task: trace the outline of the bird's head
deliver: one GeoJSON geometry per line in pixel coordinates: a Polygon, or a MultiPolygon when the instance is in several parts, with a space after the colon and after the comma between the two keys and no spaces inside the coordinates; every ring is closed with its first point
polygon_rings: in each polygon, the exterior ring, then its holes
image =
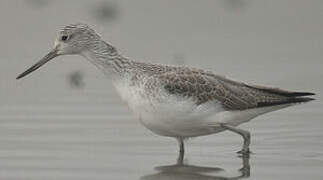
{"type": "Polygon", "coordinates": [[[50,52],[39,61],[16,78],[19,79],[25,76],[34,71],[43,65],[56,57],[61,55],[74,54],[81,54],[85,51],[91,48],[93,49],[100,48],[100,44],[101,40],[100,36],[92,29],[88,25],[79,23],[77,24],[73,24],[66,26],[60,31],[56,40],[55,39],[54,48],[50,52]]]}

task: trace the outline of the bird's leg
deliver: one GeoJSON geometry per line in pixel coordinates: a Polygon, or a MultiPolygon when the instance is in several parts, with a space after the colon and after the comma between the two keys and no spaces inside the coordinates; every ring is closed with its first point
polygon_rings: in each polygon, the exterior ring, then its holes
{"type": "Polygon", "coordinates": [[[177,164],[183,164],[184,154],[185,150],[184,152],[184,143],[183,138],[177,138],[177,139],[179,143],[179,155],[177,160],[177,164]]]}
{"type": "Polygon", "coordinates": [[[182,138],[179,138],[179,143],[180,153],[183,153],[184,155],[184,142],[182,138]]]}
{"type": "Polygon", "coordinates": [[[241,169],[239,171],[242,173],[240,177],[243,178],[250,177],[250,169],[249,158],[249,154],[242,154],[241,159],[242,157],[242,165],[243,165],[241,169]]]}
{"type": "Polygon", "coordinates": [[[244,140],[243,146],[242,150],[237,153],[245,154],[249,154],[250,153],[249,149],[250,141],[250,132],[247,131],[230,125],[224,124],[221,125],[221,126],[226,129],[230,131],[234,132],[242,136],[244,140]]]}

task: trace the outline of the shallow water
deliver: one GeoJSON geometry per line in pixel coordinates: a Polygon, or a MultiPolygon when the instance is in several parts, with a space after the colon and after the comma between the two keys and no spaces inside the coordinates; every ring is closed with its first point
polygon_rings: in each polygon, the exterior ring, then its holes
{"type": "Polygon", "coordinates": [[[0,179],[143,179],[147,180],[172,179],[237,179],[241,177],[249,177],[253,179],[321,179],[323,163],[323,135],[321,119],[322,114],[316,106],[321,104],[309,103],[286,109],[260,117],[242,127],[252,132],[252,141],[251,148],[253,152],[249,158],[241,158],[234,152],[241,148],[242,139],[238,136],[228,132],[192,139],[186,142],[186,154],[183,166],[176,165],[177,157],[177,142],[170,138],[160,137],[149,132],[136,121],[121,102],[115,97],[109,97],[112,106],[61,106],[7,107],[1,109],[0,126],[0,179]]]}
{"type": "Polygon", "coordinates": [[[0,4],[1,38],[0,51],[0,179],[11,180],[37,180],[56,179],[60,180],[139,179],[149,180],[176,179],[269,179],[307,179],[316,180],[323,178],[323,103],[320,97],[323,93],[322,76],[322,60],[323,38],[322,33],[323,1],[297,1],[293,0],[271,1],[262,0],[252,1],[206,0],[197,4],[195,0],[162,1],[136,0],[111,1],[112,4],[103,4],[107,1],[64,1],[32,0],[20,1],[2,0],[0,4]],[[182,64],[209,69],[224,75],[248,82],[275,86],[286,89],[302,91],[312,91],[318,94],[315,101],[288,108],[261,116],[240,127],[252,132],[251,147],[252,153],[249,158],[239,157],[235,152],[241,149],[242,139],[238,135],[228,132],[190,139],[186,144],[186,154],[183,166],[176,165],[178,150],[177,142],[173,139],[155,135],[140,125],[121,101],[105,77],[95,68],[78,56],[59,57],[31,75],[19,81],[14,80],[16,76],[39,59],[50,50],[58,29],[71,22],[84,22],[94,26],[104,39],[116,46],[124,54],[134,59],[159,63],[182,64]]]}

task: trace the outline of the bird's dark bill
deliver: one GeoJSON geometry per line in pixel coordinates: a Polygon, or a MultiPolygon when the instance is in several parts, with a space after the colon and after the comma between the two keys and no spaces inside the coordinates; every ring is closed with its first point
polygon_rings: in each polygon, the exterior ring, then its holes
{"type": "Polygon", "coordinates": [[[24,72],[19,75],[16,79],[19,79],[27,75],[36,70],[49,61],[54,58],[58,56],[57,52],[57,48],[55,48],[51,51],[44,57],[38,62],[24,72]]]}

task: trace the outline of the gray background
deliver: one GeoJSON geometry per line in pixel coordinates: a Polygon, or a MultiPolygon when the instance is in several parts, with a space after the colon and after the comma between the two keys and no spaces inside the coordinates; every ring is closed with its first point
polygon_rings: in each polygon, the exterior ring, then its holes
{"type": "Polygon", "coordinates": [[[135,60],[200,67],[245,82],[274,86],[292,90],[312,91],[318,94],[316,101],[296,106],[259,117],[253,121],[242,126],[252,132],[252,154],[250,158],[250,179],[323,179],[322,102],[319,95],[323,93],[322,78],[323,34],[323,1],[316,0],[207,0],[165,0],[153,1],[149,0],[93,1],[80,0],[70,1],[29,0],[21,1],[1,0],[0,5],[0,37],[2,41],[0,48],[0,179],[182,179],[213,179],[240,176],[241,160],[234,152],[238,150],[242,142],[240,137],[228,132],[193,139],[187,143],[187,150],[186,162],[193,166],[189,168],[160,171],[153,169],[158,166],[174,164],[177,156],[177,143],[173,139],[156,136],[140,125],[117,95],[110,83],[99,71],[80,56],[67,56],[59,57],[24,79],[17,81],[15,77],[42,57],[51,49],[59,29],[70,23],[81,22],[89,24],[106,40],[117,47],[121,53],[135,60]],[[221,171],[204,172],[208,167],[221,168],[221,171]]]}

